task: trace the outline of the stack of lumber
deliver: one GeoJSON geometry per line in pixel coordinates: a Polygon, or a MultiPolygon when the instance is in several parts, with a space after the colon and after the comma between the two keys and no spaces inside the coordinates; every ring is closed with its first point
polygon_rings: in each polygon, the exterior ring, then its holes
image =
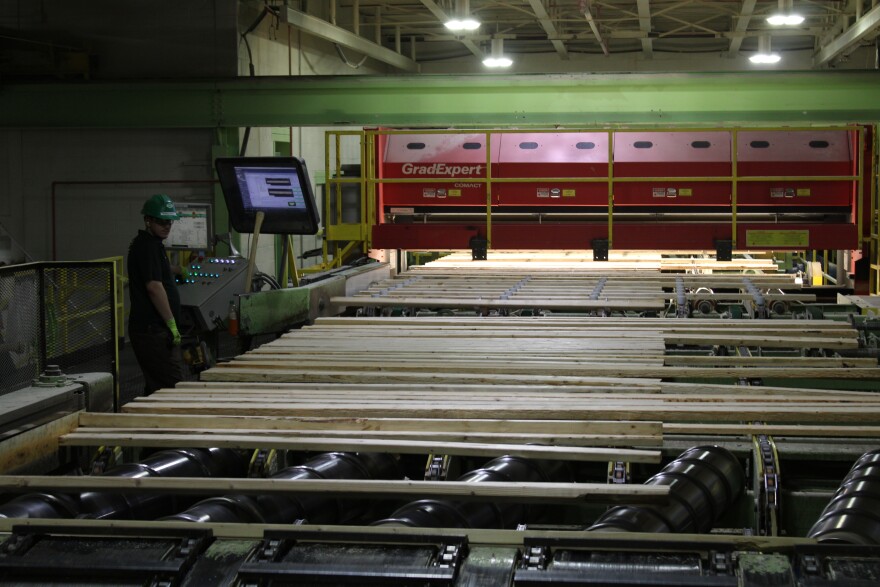
{"type": "Polygon", "coordinates": [[[666,356],[668,345],[716,345],[785,348],[856,348],[855,332],[847,326],[829,321],[729,321],[709,320],[525,318],[416,319],[398,318],[323,318],[314,325],[292,333],[203,373],[201,382],[184,383],[125,405],[124,412],[143,414],[190,414],[320,418],[489,419],[520,420],[616,420],[680,422],[736,422],[756,420],[778,423],[880,423],[880,395],[805,389],[739,387],[731,384],[740,378],[863,379],[880,381],[880,370],[871,359],[780,357],[666,356]],[[715,385],[673,381],[697,378],[719,380],[715,385]]]}
{"type": "MultiPolygon", "coordinates": [[[[666,355],[667,346],[699,344],[785,348],[853,348],[856,334],[845,324],[826,322],[492,317],[460,319],[326,318],[203,373],[202,381],[181,383],[125,405],[121,414],[83,413],[57,441],[62,446],[212,447],[466,455],[492,457],[507,454],[533,458],[577,461],[658,463],[666,435],[746,436],[751,434],[868,439],[880,439],[880,394],[803,388],[679,382],[675,378],[806,377],[817,379],[856,377],[880,383],[880,368],[864,359],[682,356],[666,355]]],[[[649,487],[607,484],[469,484],[442,482],[325,480],[291,483],[270,479],[104,479],[69,480],[70,487],[83,490],[205,492],[311,492],[329,495],[452,497],[459,499],[633,503],[665,499],[665,493],[649,487]]],[[[0,489],[14,490],[58,488],[57,478],[0,477],[0,489]]]]}

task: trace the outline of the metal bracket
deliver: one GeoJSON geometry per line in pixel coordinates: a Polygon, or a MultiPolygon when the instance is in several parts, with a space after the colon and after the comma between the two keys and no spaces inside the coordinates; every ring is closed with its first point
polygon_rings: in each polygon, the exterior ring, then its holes
{"type": "Polygon", "coordinates": [[[260,546],[258,550],[254,553],[253,560],[259,562],[274,562],[280,559],[290,544],[286,541],[282,539],[266,539],[260,546]]]}
{"type": "Polygon", "coordinates": [[[460,542],[444,543],[440,545],[436,559],[432,565],[436,567],[446,569],[459,569],[466,550],[466,547],[460,542]]]}
{"type": "Polygon", "coordinates": [[[544,545],[540,546],[528,546],[524,548],[519,568],[529,570],[546,570],[550,557],[550,547],[544,545]]]}
{"type": "Polygon", "coordinates": [[[607,480],[608,484],[626,484],[631,481],[630,463],[621,461],[613,461],[609,462],[607,480]]]}
{"type": "Polygon", "coordinates": [[[593,261],[608,261],[609,253],[609,239],[592,239],[591,244],[593,251],[593,261]]]}
{"type": "Polygon", "coordinates": [[[734,567],[733,565],[732,552],[726,552],[712,551],[710,554],[710,563],[714,572],[722,575],[729,574],[734,567]]]}
{"type": "Polygon", "coordinates": [[[472,260],[487,260],[488,239],[479,236],[470,237],[469,244],[472,254],[472,260]]]}
{"type": "Polygon", "coordinates": [[[716,250],[716,261],[732,261],[733,241],[731,240],[723,240],[715,240],[716,250]]]}
{"type": "Polygon", "coordinates": [[[676,305],[676,318],[687,318],[690,313],[689,305],[688,304],[683,281],[681,277],[677,277],[675,283],[676,305]]]}

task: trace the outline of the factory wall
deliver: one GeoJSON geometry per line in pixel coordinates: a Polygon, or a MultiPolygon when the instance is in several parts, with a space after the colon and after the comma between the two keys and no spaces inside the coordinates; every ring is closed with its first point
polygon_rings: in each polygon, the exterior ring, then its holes
{"type": "Polygon", "coordinates": [[[143,224],[140,208],[144,200],[154,193],[165,192],[176,200],[211,201],[212,185],[185,183],[209,180],[211,176],[210,160],[212,132],[204,130],[55,130],[3,131],[0,135],[0,159],[9,163],[9,170],[0,181],[0,190],[11,197],[4,199],[4,207],[9,209],[9,216],[0,216],[34,259],[52,259],[53,240],[58,260],[78,260],[125,255],[129,241],[143,224]],[[55,231],[52,227],[54,191],[55,231]]]}
{"type": "MultiPolygon", "coordinates": [[[[162,190],[177,200],[213,201],[209,185],[178,183],[213,179],[211,148],[217,139],[213,130],[111,129],[32,130],[0,130],[0,263],[52,259],[53,237],[59,261],[124,255],[131,237],[141,225],[139,206],[148,195],[162,190]],[[113,182],[173,180],[161,185],[112,183],[108,184],[71,185],[57,182],[113,182]],[[53,183],[55,187],[56,228],[52,231],[53,183]]],[[[91,56],[90,78],[98,80],[223,77],[249,74],[247,52],[239,33],[253,23],[254,5],[243,5],[240,15],[234,3],[211,0],[197,0],[183,4],[169,0],[121,6],[117,3],[47,0],[43,2],[0,6],[0,23],[23,36],[70,40],[70,44],[87,49],[91,56]]],[[[309,37],[267,18],[248,36],[256,75],[331,75],[387,73],[375,64],[367,63],[357,70],[342,63],[332,45],[309,37]]],[[[288,129],[253,128],[246,155],[273,155],[279,139],[292,144],[294,153],[307,159],[314,183],[323,182],[324,128],[288,129]]],[[[274,238],[263,239],[259,259],[260,270],[275,275],[274,238]]],[[[296,238],[297,251],[321,247],[319,237],[296,238]]],[[[228,227],[215,226],[216,232],[224,232],[228,227]]]]}
{"type": "MultiPolygon", "coordinates": [[[[214,0],[195,0],[185,3],[169,0],[122,4],[105,0],[48,0],[0,4],[0,24],[8,34],[78,48],[89,53],[88,77],[96,81],[231,76],[236,74],[236,4],[214,0]]],[[[0,225],[0,261],[46,260],[52,258],[52,183],[72,181],[111,182],[138,180],[211,180],[210,156],[213,133],[207,130],[0,130],[0,225]]],[[[174,183],[158,186],[120,184],[79,186],[56,185],[57,207],[55,235],[58,260],[70,260],[122,255],[140,223],[138,202],[156,191],[166,191],[175,198],[211,197],[209,193],[174,183]]]]}

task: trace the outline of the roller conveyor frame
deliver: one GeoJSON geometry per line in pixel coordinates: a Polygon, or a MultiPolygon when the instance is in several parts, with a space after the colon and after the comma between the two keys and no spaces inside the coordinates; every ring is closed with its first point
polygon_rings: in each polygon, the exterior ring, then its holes
{"type": "MultiPolygon", "coordinates": [[[[542,526],[526,525],[524,530],[438,529],[434,531],[411,529],[393,531],[367,527],[317,526],[271,526],[264,524],[240,524],[233,526],[210,524],[200,526],[210,531],[215,539],[190,560],[188,571],[178,570],[180,584],[208,584],[206,577],[212,577],[213,584],[232,584],[239,569],[248,580],[259,581],[271,575],[277,579],[287,570],[295,572],[297,577],[328,578],[329,570],[314,574],[315,567],[273,566],[272,555],[259,560],[251,558],[254,552],[277,553],[302,547],[311,556],[319,551],[324,553],[337,573],[334,580],[346,577],[354,583],[371,579],[377,581],[403,580],[407,572],[444,584],[459,585],[503,584],[526,585],[567,582],[571,584],[606,584],[612,579],[625,584],[643,582],[652,576],[653,567],[643,565],[645,560],[662,551],[693,557],[695,550],[705,573],[698,577],[672,573],[665,577],[653,577],[653,584],[688,584],[701,585],[726,584],[744,574],[756,584],[786,584],[784,577],[793,577],[802,585],[834,584],[834,580],[841,581],[854,579],[843,571],[835,577],[829,575],[830,565],[842,565],[850,558],[864,559],[862,569],[874,569],[880,559],[876,549],[819,545],[810,539],[775,536],[742,536],[743,532],[757,527],[750,522],[737,524],[752,517],[743,511],[759,499],[751,489],[718,524],[721,534],[682,535],[636,534],[626,539],[599,532],[587,538],[583,532],[571,532],[559,518],[550,518],[542,526]],[[431,542],[431,559],[456,561],[447,567],[417,571],[403,561],[410,556],[401,553],[401,544],[412,540],[431,542]],[[373,565],[359,563],[353,544],[362,544],[364,549],[373,553],[373,561],[382,559],[384,553],[395,559],[384,574],[373,565]],[[500,583],[480,583],[477,577],[497,576],[500,583]],[[776,568],[775,574],[766,575],[764,570],[768,565],[776,568]],[[579,560],[593,556],[586,562],[573,565],[565,561],[579,560]],[[501,547],[505,554],[490,562],[501,547]],[[223,572],[234,574],[229,577],[217,579],[223,572]],[[590,576],[583,574],[588,567],[590,576]]],[[[725,430],[722,425],[714,436],[706,431],[690,431],[687,423],[669,422],[660,426],[663,435],[659,449],[665,457],[673,457],[685,448],[708,442],[731,447],[744,467],[748,467],[752,453],[751,436],[736,433],[731,425],[725,430]]],[[[791,510],[805,506],[808,511],[830,496],[834,488],[828,483],[812,493],[795,490],[789,493],[786,484],[793,477],[786,464],[810,456],[810,440],[800,441],[777,434],[774,439],[779,447],[783,477],[783,506],[791,510]]],[[[147,538],[150,533],[163,534],[182,527],[176,522],[115,522],[109,525],[100,521],[76,521],[81,525],[104,534],[112,528],[128,528],[133,542],[147,538]]],[[[205,389],[184,386],[173,392],[163,392],[141,405],[142,410],[132,412],[133,418],[143,418],[144,432],[155,426],[159,421],[149,422],[149,402],[173,399],[176,394],[203,393],[207,403],[210,393],[222,393],[224,378],[207,376],[205,389]]],[[[875,435],[864,438],[841,438],[835,450],[833,441],[825,440],[828,448],[821,458],[829,462],[851,463],[865,449],[877,444],[875,435]]],[[[191,482],[190,492],[203,492],[216,495],[228,493],[230,488],[239,489],[254,481],[251,491],[284,491],[283,487],[266,485],[267,479],[242,480],[235,488],[226,479],[191,482]]],[[[0,524],[0,529],[8,531],[18,527],[14,534],[28,534],[27,527],[40,528],[31,533],[43,536],[75,532],[64,529],[76,525],[63,522],[7,521],[0,524]]],[[[168,490],[178,481],[181,489],[187,480],[146,480],[139,484],[132,482],[126,492],[159,492],[168,490]]],[[[566,506],[566,512],[579,512],[572,520],[578,520],[583,525],[601,514],[600,506],[587,503],[582,499],[566,506]]],[[[678,331],[671,325],[660,346],[691,344],[699,347],[699,336],[678,331]]],[[[652,393],[661,398],[667,394],[673,402],[672,394],[686,390],[691,383],[661,382],[652,393]]],[[[347,393],[344,384],[314,383],[316,391],[325,394],[328,402],[347,393]]],[[[248,435],[245,431],[241,439],[225,438],[229,447],[259,446],[261,436],[255,432],[248,435]]],[[[587,384],[572,377],[568,386],[552,386],[544,390],[561,393],[584,393],[588,389],[578,387],[587,384]]],[[[659,469],[659,464],[633,464],[636,484],[659,469]]],[[[778,388],[769,387],[740,391],[744,396],[766,393],[768,400],[785,393],[778,388]]],[[[295,450],[306,445],[292,436],[275,441],[279,449],[295,450]]],[[[793,431],[794,425],[770,419],[767,430],[771,433],[793,431]]],[[[124,421],[124,414],[118,417],[83,414],[81,420],[106,423],[115,418],[124,421]]],[[[308,386],[289,384],[282,393],[294,395],[307,392],[308,386]]],[[[357,329],[344,319],[324,321],[354,333],[357,329]]],[[[480,490],[467,499],[476,501],[502,498],[480,490]]],[[[434,395],[446,392],[453,398],[456,384],[439,384],[434,395]]],[[[462,462],[477,462],[492,455],[479,456],[473,455],[453,457],[462,462]]],[[[515,398],[520,391],[512,382],[499,387],[507,390],[505,394],[515,398]]],[[[530,408],[524,401],[521,406],[510,404],[511,413],[527,413],[530,408]]],[[[859,417],[870,425],[855,427],[865,431],[874,424],[870,411],[859,417]]],[[[719,394],[722,386],[703,384],[706,395],[719,394]]],[[[740,333],[730,335],[734,347],[749,341],[740,333]]],[[[552,328],[564,335],[572,326],[561,321],[552,328]]],[[[63,445],[76,447],[76,434],[88,433],[73,431],[63,445]]],[[[606,462],[587,466],[604,477],[606,462]]],[[[830,426],[828,435],[844,434],[846,426],[830,426]]],[[[741,431],[761,433],[761,424],[740,427],[741,431]]],[[[634,318],[630,323],[633,329],[644,328],[645,319],[634,318]]],[[[676,322],[684,326],[699,328],[702,320],[676,322]]],[[[434,442],[436,447],[455,453],[455,446],[434,442]]],[[[780,523],[783,529],[794,528],[784,516],[780,523]]],[[[620,394],[628,384],[620,381],[614,392],[620,394]]],[[[387,447],[403,447],[408,441],[401,439],[387,447]]],[[[610,494],[597,499],[601,503],[611,503],[610,494]]],[[[208,444],[213,433],[206,430],[202,434],[208,444]]],[[[383,387],[380,383],[368,383],[375,392],[383,387]]],[[[133,438],[127,444],[134,448],[142,441],[133,438]]],[[[378,337],[373,337],[373,349],[381,348],[378,337]]],[[[246,409],[242,390],[239,410],[246,409]]],[[[255,368],[266,370],[259,361],[252,361],[255,368]]],[[[253,383],[251,393],[260,394],[260,388],[253,383]]],[[[42,479],[46,489],[50,489],[51,479],[42,479]]],[[[438,481],[438,491],[445,482],[451,490],[453,483],[438,481]]],[[[228,426],[230,416],[218,416],[228,426]]],[[[410,448],[417,453],[415,442],[409,441],[410,448]]],[[[823,346],[817,339],[806,344],[823,346]]],[[[501,490],[503,485],[496,483],[492,490],[501,490]]],[[[633,385],[649,386],[650,382],[644,381],[633,385]]],[[[776,340],[782,348],[787,344],[784,340],[776,340]]],[[[305,330],[295,336],[307,336],[309,331],[305,330]]],[[[325,446],[331,446],[334,441],[328,438],[325,446]]],[[[338,423],[345,419],[337,416],[333,419],[338,423]]],[[[582,478],[577,485],[586,486],[582,478]]],[[[88,477],[79,483],[90,483],[88,477]]],[[[110,537],[108,544],[119,538],[110,537]]],[[[350,418],[358,419],[355,411],[350,418]]],[[[247,363],[243,356],[238,362],[247,363]]],[[[349,442],[338,438],[337,443],[349,442]]],[[[272,425],[269,417],[264,423],[272,425]]],[[[855,396],[841,395],[843,399],[855,396]]],[[[368,484],[358,483],[365,489],[368,484]]],[[[224,373],[222,368],[214,374],[224,373]]],[[[548,496],[546,501],[557,499],[548,496]]]]}

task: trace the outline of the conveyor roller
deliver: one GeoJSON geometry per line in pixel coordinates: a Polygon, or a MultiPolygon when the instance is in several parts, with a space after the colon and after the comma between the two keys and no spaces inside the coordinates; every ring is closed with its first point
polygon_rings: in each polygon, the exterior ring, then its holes
{"type": "MultiPolygon", "coordinates": [[[[342,500],[316,495],[267,494],[251,496],[245,495],[233,495],[209,498],[178,514],[163,519],[175,521],[253,523],[292,523],[297,520],[305,520],[313,524],[338,524],[353,520],[362,515],[369,505],[361,500],[342,500]]],[[[292,482],[302,479],[399,479],[403,476],[394,457],[388,454],[331,452],[315,456],[301,465],[286,468],[271,477],[292,482]]]]}
{"type": "Polygon", "coordinates": [[[819,519],[809,531],[808,536],[821,542],[860,545],[880,545],[880,448],[864,454],[858,459],[844,479],[835,495],[823,511],[819,519]]]}
{"type": "MultiPolygon", "coordinates": [[[[44,494],[29,494],[15,499],[0,507],[0,518],[71,518],[79,516],[102,519],[106,518],[151,519],[168,514],[174,503],[174,497],[169,495],[126,495],[101,492],[86,492],[76,497],[44,494]]],[[[208,449],[180,449],[157,452],[138,463],[123,464],[108,471],[103,476],[135,478],[150,477],[239,477],[244,474],[245,462],[237,452],[231,449],[212,448],[208,449]]]]}
{"type": "MultiPolygon", "coordinates": [[[[373,523],[373,525],[387,525],[412,527],[455,528],[512,528],[526,521],[530,512],[527,505],[512,503],[488,503],[456,502],[426,499],[412,502],[396,510],[390,517],[373,523]]],[[[552,482],[569,480],[565,465],[558,462],[536,461],[508,455],[497,458],[491,461],[484,467],[467,473],[458,479],[459,482],[552,482]]]]}
{"type": "Polygon", "coordinates": [[[683,532],[701,533],[707,532],[743,490],[744,476],[742,468],[735,456],[725,449],[715,446],[700,446],[689,449],[669,464],[659,473],[646,481],[645,485],[666,485],[670,487],[669,505],[663,506],[618,506],[610,509],[586,531],[637,532],[650,532],[654,533],[683,532]]]}

